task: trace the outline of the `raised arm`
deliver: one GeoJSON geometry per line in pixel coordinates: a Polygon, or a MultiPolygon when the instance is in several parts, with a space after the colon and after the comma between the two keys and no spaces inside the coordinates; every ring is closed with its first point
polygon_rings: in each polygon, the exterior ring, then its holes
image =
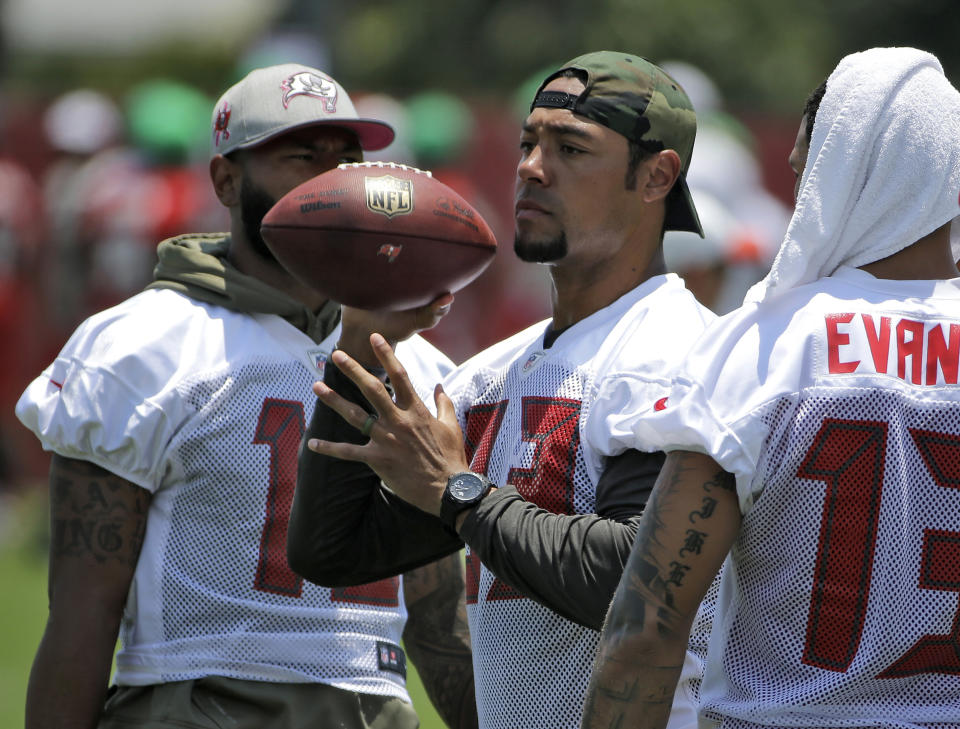
{"type": "Polygon", "coordinates": [[[691,624],[706,591],[723,562],[738,532],[740,520],[734,477],[720,468],[708,455],[679,451],[669,454],[640,524],[638,536],[605,624],[587,696],[582,727],[600,729],[615,727],[666,727],[685,655],[691,624]]]}
{"type": "MultiPolygon", "coordinates": [[[[347,461],[302,448],[299,458],[297,483],[290,517],[287,546],[289,566],[296,572],[316,584],[335,586],[362,584],[407,572],[463,548],[462,542],[433,519],[383,488],[379,477],[363,463],[347,461]]],[[[435,325],[449,310],[453,297],[449,293],[418,309],[399,312],[372,312],[344,307],[342,335],[337,348],[352,354],[352,364],[365,375],[380,397],[390,399],[383,381],[385,374],[369,343],[369,331],[384,331],[392,344],[435,325]]],[[[305,435],[305,443],[316,440],[362,445],[368,437],[360,431],[369,413],[375,412],[367,395],[348,377],[343,375],[333,359],[325,369],[324,383],[315,386],[315,391],[337,399],[350,414],[348,418],[329,408],[321,396],[305,435]]]]}
{"type": "Polygon", "coordinates": [[[26,729],[88,729],[96,726],[104,705],[112,659],[125,602],[144,538],[151,493],[89,462],[53,456],[50,473],[51,538],[49,564],[49,617],[29,678],[26,708],[26,729]]]}
{"type": "MultiPolygon", "coordinates": [[[[597,515],[555,515],[523,500],[512,487],[493,491],[457,523],[461,534],[491,570],[527,596],[538,601],[562,615],[599,630],[636,533],[636,523],[663,458],[631,451],[617,459],[612,459],[598,487],[597,515]]],[[[396,403],[387,394],[381,382],[357,363],[339,351],[332,356],[338,367],[355,383],[379,415],[370,430],[370,441],[362,444],[324,439],[308,441],[310,449],[329,456],[367,463],[392,490],[391,498],[402,497],[426,514],[439,515],[442,494],[449,476],[467,469],[460,430],[450,400],[439,390],[436,396],[438,417],[433,417],[414,392],[398,360],[384,338],[373,335],[371,342],[396,392],[396,403]]],[[[317,389],[321,400],[338,411],[355,430],[367,422],[368,413],[324,386],[317,389]]],[[[440,521],[432,519],[434,530],[440,521]]]]}
{"type": "MultiPolygon", "coordinates": [[[[380,478],[364,463],[343,460],[303,448],[300,455],[297,482],[289,523],[287,548],[289,564],[294,571],[315,583],[328,586],[362,584],[409,571],[461,549],[463,545],[458,537],[444,529],[438,520],[405,502],[383,488],[380,478]]],[[[350,422],[363,419],[373,410],[357,386],[332,364],[327,365],[324,377],[325,391],[336,393],[356,411],[352,419],[344,419],[320,400],[305,434],[305,441],[318,440],[361,445],[368,439],[350,422]]]]}

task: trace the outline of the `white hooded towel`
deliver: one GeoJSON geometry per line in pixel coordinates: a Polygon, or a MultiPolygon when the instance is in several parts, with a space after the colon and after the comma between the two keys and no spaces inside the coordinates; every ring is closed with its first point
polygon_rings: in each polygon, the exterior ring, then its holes
{"type": "MultiPolygon", "coordinates": [[[[748,291],[745,302],[762,301],[780,292],[832,274],[842,265],[856,267],[888,257],[960,216],[960,94],[945,77],[939,61],[928,53],[910,48],[877,48],[846,56],[828,78],[826,92],[817,113],[796,207],[785,237],[768,275],[748,291]]],[[[960,221],[952,224],[953,257],[960,258],[960,221]]]]}

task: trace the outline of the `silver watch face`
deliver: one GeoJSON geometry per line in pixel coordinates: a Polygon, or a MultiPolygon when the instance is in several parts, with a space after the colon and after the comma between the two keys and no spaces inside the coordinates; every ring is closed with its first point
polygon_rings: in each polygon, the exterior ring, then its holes
{"type": "Polygon", "coordinates": [[[486,484],[481,478],[474,474],[470,473],[464,473],[459,475],[450,482],[448,489],[452,497],[459,501],[469,502],[483,494],[486,489],[486,484]]]}

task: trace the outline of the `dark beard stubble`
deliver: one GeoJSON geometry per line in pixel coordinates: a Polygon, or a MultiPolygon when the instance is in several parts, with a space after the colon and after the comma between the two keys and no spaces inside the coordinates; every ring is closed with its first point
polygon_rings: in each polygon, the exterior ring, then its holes
{"type": "Polygon", "coordinates": [[[275,258],[263,239],[260,230],[261,223],[263,218],[276,202],[268,193],[244,176],[241,182],[240,197],[241,217],[244,234],[253,250],[257,255],[266,260],[276,262],[275,258]]]}
{"type": "Polygon", "coordinates": [[[546,263],[560,260],[567,255],[567,240],[564,232],[560,232],[557,236],[551,239],[534,241],[524,238],[518,231],[515,235],[514,252],[520,260],[527,262],[546,263]]]}

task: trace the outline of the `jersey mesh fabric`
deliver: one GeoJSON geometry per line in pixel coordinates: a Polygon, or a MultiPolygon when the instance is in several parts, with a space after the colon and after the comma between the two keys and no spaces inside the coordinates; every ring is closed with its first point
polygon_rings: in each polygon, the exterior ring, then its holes
{"type": "MultiPolygon", "coordinates": [[[[472,570],[479,569],[478,583],[468,586],[467,604],[473,648],[478,709],[482,726],[494,729],[523,726],[577,726],[599,634],[571,622],[518,593],[468,556],[472,570]]],[[[483,446],[474,453],[471,468],[484,471],[494,483],[514,483],[524,498],[558,514],[592,513],[595,502],[595,483],[585,469],[579,443],[579,424],[583,374],[562,362],[554,363],[552,353],[521,382],[515,367],[508,384],[502,373],[489,381],[480,393],[464,393],[473,405],[466,417],[467,448],[478,432],[480,443],[492,440],[491,419],[482,425],[477,418],[488,414],[501,419],[496,447],[486,450],[483,446]],[[502,399],[505,392],[514,394],[508,402],[502,399]],[[522,433],[522,420],[527,424],[527,438],[522,433]]]]}
{"type": "MultiPolygon", "coordinates": [[[[664,334],[668,324],[662,317],[648,316],[659,306],[654,290],[637,290],[610,308],[597,313],[563,333],[549,349],[542,349],[544,324],[537,325],[467,362],[445,385],[458,411],[473,470],[484,472],[496,485],[511,483],[526,500],[556,514],[595,513],[596,488],[605,457],[617,452],[613,442],[592,447],[583,436],[586,419],[608,417],[594,397],[607,373],[643,369],[643,360],[637,356],[649,342],[669,342],[659,349],[657,357],[679,357],[703,326],[692,325],[688,341],[677,335],[671,344],[664,334]]],[[[600,634],[572,622],[520,594],[488,570],[468,549],[467,607],[472,640],[478,711],[482,727],[493,729],[542,726],[557,729],[577,727],[600,634]]],[[[680,305],[672,307],[681,321],[700,321],[699,306],[676,279],[666,284],[651,282],[660,294],[680,297],[680,305]]],[[[691,659],[688,669],[699,672],[699,662],[691,659]]]]}
{"type": "Polygon", "coordinates": [[[135,666],[141,659],[160,670],[161,681],[178,681],[210,674],[258,680],[345,682],[355,690],[378,692],[384,678],[402,688],[401,677],[378,669],[376,641],[399,643],[405,616],[396,579],[359,592],[358,599],[305,582],[288,569],[285,554],[285,526],[296,475],[296,454],[309,412],[295,395],[307,392],[315,375],[289,359],[262,358],[214,377],[202,376],[181,386],[183,398],[197,409],[195,417],[171,449],[171,465],[180,471],[176,490],[157,492],[158,505],[168,512],[168,528],[161,544],[147,543],[135,580],[138,606],[160,605],[155,622],[141,614],[141,629],[121,631],[123,647],[118,657],[118,683],[139,679],[135,666]]]}
{"type": "Polygon", "coordinates": [[[784,399],[770,404],[763,415],[772,435],[758,474],[767,486],[745,518],[734,550],[736,569],[720,600],[725,603],[723,625],[716,625],[711,648],[722,661],[725,680],[716,684],[709,673],[702,709],[725,727],[792,726],[847,726],[896,727],[960,726],[960,489],[960,401],[934,396],[918,399],[902,391],[832,386],[808,389],[800,400],[784,399]]]}
{"type": "MultiPolygon", "coordinates": [[[[18,404],[18,415],[40,438],[46,448],[73,458],[84,458],[120,474],[153,492],[144,542],[124,609],[115,683],[140,685],[217,675],[259,681],[328,683],[349,690],[408,699],[401,674],[379,668],[378,642],[399,644],[406,616],[400,577],[354,588],[327,589],[302,580],[289,569],[286,559],[287,518],[294,490],[299,444],[315,401],[309,389],[339,332],[318,345],[279,317],[241,314],[197,302],[172,291],[148,291],[83,323],[45,374],[33,381],[18,404]]],[[[427,394],[449,369],[449,360],[416,337],[397,349],[419,391],[427,394]]]]}
{"type": "Polygon", "coordinates": [[[855,269],[842,269],[835,275],[720,319],[693,348],[671,394],[669,406],[638,423],[648,442],[664,448],[703,451],[735,475],[744,522],[724,569],[702,690],[701,714],[726,727],[755,729],[759,726],[929,728],[960,729],[960,390],[957,383],[960,345],[960,281],[883,281],[855,269]]]}
{"type": "MultiPolygon", "coordinates": [[[[599,634],[567,620],[518,593],[468,556],[472,570],[480,569],[477,585],[468,585],[468,611],[473,646],[478,710],[482,726],[495,729],[523,726],[577,727],[599,634]]],[[[578,429],[583,374],[563,363],[543,362],[521,384],[515,367],[508,384],[502,375],[490,381],[484,389],[469,398],[476,409],[466,413],[467,449],[479,425],[476,413],[489,414],[491,407],[502,408],[501,437],[490,451],[478,450],[471,461],[473,470],[484,470],[494,483],[512,482],[527,500],[556,513],[591,513],[595,503],[595,482],[584,468],[578,429]],[[505,391],[514,394],[508,402],[501,399],[505,391]]],[[[488,427],[481,431],[480,442],[491,439],[488,427]]]]}

